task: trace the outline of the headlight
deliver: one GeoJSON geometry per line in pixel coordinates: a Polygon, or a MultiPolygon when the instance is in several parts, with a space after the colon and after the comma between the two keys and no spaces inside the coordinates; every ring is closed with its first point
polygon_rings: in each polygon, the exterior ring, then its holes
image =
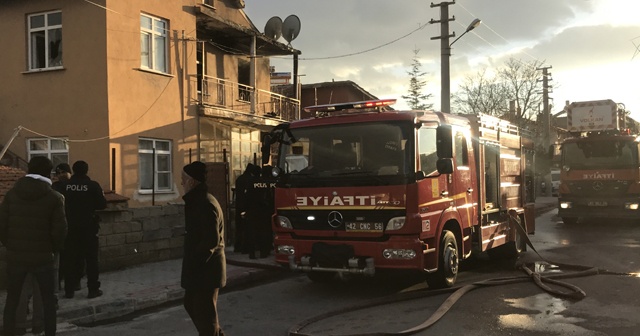
{"type": "Polygon", "coordinates": [[[572,203],[570,202],[561,202],[560,204],[560,208],[565,209],[572,208],[572,203]]]}
{"type": "Polygon", "coordinates": [[[292,225],[290,221],[287,217],[283,216],[277,216],[277,222],[280,227],[289,229],[293,229],[292,225]]]}
{"type": "Polygon", "coordinates": [[[397,217],[393,218],[387,223],[386,230],[387,231],[399,230],[400,229],[404,226],[405,222],[405,217],[397,217]]]}
{"type": "Polygon", "coordinates": [[[639,203],[626,203],[625,205],[625,209],[634,210],[638,210],[639,206],[639,203]]]}

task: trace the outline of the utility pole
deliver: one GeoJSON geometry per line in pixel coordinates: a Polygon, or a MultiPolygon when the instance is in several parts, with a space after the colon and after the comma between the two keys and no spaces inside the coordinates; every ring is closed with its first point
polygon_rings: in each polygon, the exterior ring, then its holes
{"type": "MultiPolygon", "coordinates": [[[[549,83],[551,74],[548,70],[553,67],[550,66],[546,67],[536,68],[542,71],[542,80],[543,85],[542,89],[543,99],[543,112],[542,116],[543,138],[542,144],[549,150],[555,150],[552,146],[554,143],[551,132],[551,113],[549,103],[549,94],[552,88],[549,83]]],[[[545,196],[551,196],[551,182],[550,171],[549,174],[545,174],[544,180],[546,188],[545,196]]],[[[553,158],[553,154],[549,153],[548,157],[549,163],[549,167],[551,167],[551,162],[553,158]]]]}
{"type": "Polygon", "coordinates": [[[549,95],[551,87],[549,84],[551,74],[547,71],[553,67],[549,66],[547,67],[537,68],[537,70],[541,70],[543,78],[541,80],[543,84],[542,90],[543,98],[543,143],[547,146],[553,144],[551,140],[551,131],[550,133],[551,124],[549,102],[549,95]]]}
{"type": "Polygon", "coordinates": [[[449,10],[448,6],[455,4],[455,0],[450,2],[442,2],[437,4],[431,3],[431,8],[440,7],[440,20],[435,20],[431,19],[430,23],[440,23],[440,36],[431,37],[431,40],[441,39],[441,112],[450,113],[450,70],[449,63],[451,54],[451,50],[448,38],[455,37],[455,33],[449,35],[449,22],[455,20],[455,17],[449,18],[449,10]]]}

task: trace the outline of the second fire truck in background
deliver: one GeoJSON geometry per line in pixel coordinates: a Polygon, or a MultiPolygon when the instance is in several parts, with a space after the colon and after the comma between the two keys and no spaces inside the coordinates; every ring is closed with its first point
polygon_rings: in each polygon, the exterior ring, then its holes
{"type": "Polygon", "coordinates": [[[573,102],[567,110],[568,130],[573,136],[564,140],[561,146],[561,181],[559,191],[559,215],[566,224],[576,224],[580,218],[623,218],[640,219],[640,176],[639,153],[640,145],[638,136],[629,130],[626,112],[611,100],[601,100],[597,101],[573,102]]]}

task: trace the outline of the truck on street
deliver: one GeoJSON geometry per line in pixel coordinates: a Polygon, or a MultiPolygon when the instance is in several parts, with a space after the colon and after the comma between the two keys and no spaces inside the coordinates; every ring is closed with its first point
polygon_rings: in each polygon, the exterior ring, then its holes
{"type": "Polygon", "coordinates": [[[569,105],[567,112],[568,128],[572,135],[561,143],[561,168],[558,204],[558,214],[566,224],[575,224],[582,218],[621,218],[640,219],[640,172],[639,155],[640,139],[637,134],[632,134],[627,126],[627,113],[611,100],[600,100],[596,101],[576,102],[569,105]]]}
{"type": "Polygon", "coordinates": [[[277,177],[273,222],[275,257],[277,262],[294,270],[303,271],[314,281],[327,281],[338,273],[372,275],[381,270],[418,272],[424,276],[430,288],[454,286],[459,269],[459,262],[473,253],[488,252],[491,257],[514,257],[526,247],[523,235],[535,233],[534,203],[528,203],[525,170],[533,161],[533,141],[522,135],[517,127],[504,120],[485,115],[458,115],[427,111],[396,111],[388,108],[395,100],[391,99],[307,107],[307,111],[316,113],[316,117],[283,124],[276,127],[269,138],[272,146],[263,146],[263,157],[272,152],[273,173],[277,177]]]}

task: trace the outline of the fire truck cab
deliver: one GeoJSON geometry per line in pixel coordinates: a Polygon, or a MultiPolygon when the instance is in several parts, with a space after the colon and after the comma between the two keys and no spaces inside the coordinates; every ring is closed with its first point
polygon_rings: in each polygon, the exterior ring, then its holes
{"type": "Polygon", "coordinates": [[[493,255],[515,255],[526,248],[521,234],[535,232],[533,204],[525,204],[525,168],[533,159],[532,142],[521,136],[517,128],[505,121],[493,117],[473,115],[464,116],[426,111],[394,111],[387,107],[396,100],[379,100],[309,107],[308,111],[316,112],[318,117],[279,125],[272,134],[271,141],[277,144],[277,157],[273,157],[274,171],[277,176],[273,222],[276,261],[293,269],[306,272],[313,281],[325,281],[339,273],[373,275],[378,270],[407,270],[423,273],[431,287],[448,287],[454,285],[459,269],[459,260],[470,256],[472,252],[488,251],[493,255]]]}

